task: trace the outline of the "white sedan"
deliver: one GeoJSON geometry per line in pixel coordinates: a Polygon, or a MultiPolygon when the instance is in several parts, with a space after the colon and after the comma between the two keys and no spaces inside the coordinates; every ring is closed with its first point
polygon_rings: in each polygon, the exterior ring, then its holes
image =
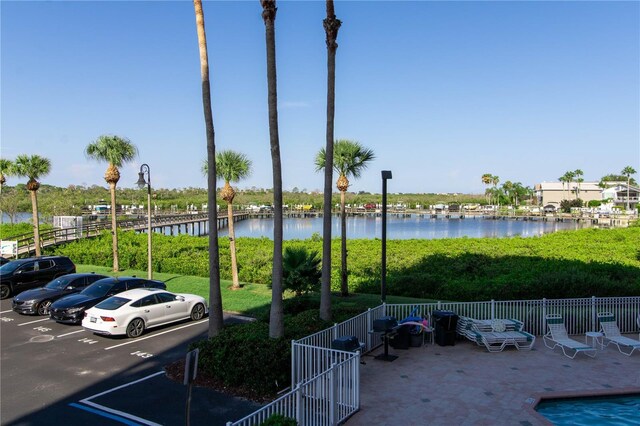
{"type": "Polygon", "coordinates": [[[199,296],[190,294],[177,294],[162,290],[145,288],[131,290],[123,292],[104,300],[86,311],[81,325],[87,330],[96,334],[113,335],[126,335],[130,337],[138,337],[147,329],[190,318],[195,321],[204,317],[208,311],[205,299],[199,296]]]}

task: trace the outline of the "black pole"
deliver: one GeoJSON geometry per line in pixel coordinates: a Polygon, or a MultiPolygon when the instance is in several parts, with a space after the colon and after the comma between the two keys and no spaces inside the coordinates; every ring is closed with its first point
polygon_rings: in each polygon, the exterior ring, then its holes
{"type": "Polygon", "coordinates": [[[392,178],[392,175],[391,171],[384,171],[383,169],[382,173],[382,232],[381,277],[381,300],[384,304],[386,300],[386,236],[387,214],[387,180],[392,178]]]}

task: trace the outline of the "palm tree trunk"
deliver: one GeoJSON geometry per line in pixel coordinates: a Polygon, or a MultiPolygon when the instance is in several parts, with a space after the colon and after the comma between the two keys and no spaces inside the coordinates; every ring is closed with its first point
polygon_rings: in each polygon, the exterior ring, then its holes
{"type": "Polygon", "coordinates": [[[338,45],[336,41],[338,32],[341,22],[336,19],[333,0],[326,0],[327,17],[323,22],[326,35],[327,53],[327,113],[324,182],[323,227],[322,281],[321,285],[320,318],[326,321],[331,321],[331,241],[332,219],[331,215],[332,205],[333,163],[334,126],[335,112],[335,64],[336,52],[338,45]]]}
{"type": "Polygon", "coordinates": [[[283,239],[283,221],[282,210],[283,202],[282,189],[281,164],[279,142],[277,100],[277,83],[275,37],[275,19],[277,10],[275,0],[260,0],[263,8],[262,16],[265,24],[267,67],[268,94],[269,126],[273,180],[274,202],[274,244],[272,278],[272,298],[270,314],[269,333],[270,338],[279,338],[284,336],[283,303],[283,289],[282,285],[283,275],[282,253],[283,239]]]}
{"type": "Polygon", "coordinates": [[[345,196],[346,192],[341,190],[341,295],[344,297],[348,296],[349,292],[348,290],[347,271],[347,249],[346,226],[346,219],[345,196]]]}
{"type": "Polygon", "coordinates": [[[627,211],[630,210],[630,175],[628,175],[627,192],[627,211]]]}
{"type": "Polygon", "coordinates": [[[116,201],[116,183],[109,183],[110,188],[111,204],[111,230],[112,236],[113,258],[113,271],[115,272],[119,271],[118,250],[117,222],[116,201]]]}
{"type": "Polygon", "coordinates": [[[228,226],[229,230],[230,250],[231,259],[232,277],[232,289],[240,289],[238,274],[237,261],[236,251],[235,236],[234,228],[233,207],[232,203],[228,203],[228,226]]]}
{"type": "Polygon", "coordinates": [[[33,226],[34,233],[35,255],[37,256],[41,256],[41,250],[39,230],[39,219],[38,212],[37,195],[37,191],[30,191],[31,193],[32,208],[33,226]]]}
{"type": "Polygon", "coordinates": [[[201,0],[194,0],[201,69],[203,108],[206,128],[208,173],[207,177],[208,187],[208,216],[209,268],[209,299],[210,307],[209,312],[208,337],[218,336],[223,327],[223,318],[220,281],[219,254],[217,220],[216,185],[215,144],[215,137],[211,105],[211,101],[207,47],[203,9],[201,0]]]}

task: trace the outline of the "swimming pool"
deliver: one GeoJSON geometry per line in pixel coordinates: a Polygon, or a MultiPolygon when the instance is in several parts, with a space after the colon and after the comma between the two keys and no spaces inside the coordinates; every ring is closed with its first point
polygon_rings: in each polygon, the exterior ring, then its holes
{"type": "Polygon", "coordinates": [[[536,406],[536,410],[555,425],[590,425],[614,425],[618,426],[640,425],[640,394],[622,395],[555,399],[543,400],[536,406]]]}

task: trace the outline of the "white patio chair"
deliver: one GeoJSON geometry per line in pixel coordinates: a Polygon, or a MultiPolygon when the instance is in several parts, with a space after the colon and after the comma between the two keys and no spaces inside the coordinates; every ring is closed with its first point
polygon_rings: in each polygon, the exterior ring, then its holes
{"type": "Polygon", "coordinates": [[[572,359],[579,353],[583,353],[588,356],[594,358],[597,353],[596,349],[581,342],[569,338],[562,315],[550,314],[545,316],[548,331],[543,337],[543,341],[546,347],[553,350],[557,347],[561,348],[564,355],[572,359]]]}
{"type": "Polygon", "coordinates": [[[602,333],[604,334],[604,346],[608,346],[610,344],[614,344],[622,354],[629,356],[636,350],[640,351],[640,340],[637,340],[623,336],[621,334],[614,315],[609,312],[597,313],[597,315],[601,326],[602,333]]]}

